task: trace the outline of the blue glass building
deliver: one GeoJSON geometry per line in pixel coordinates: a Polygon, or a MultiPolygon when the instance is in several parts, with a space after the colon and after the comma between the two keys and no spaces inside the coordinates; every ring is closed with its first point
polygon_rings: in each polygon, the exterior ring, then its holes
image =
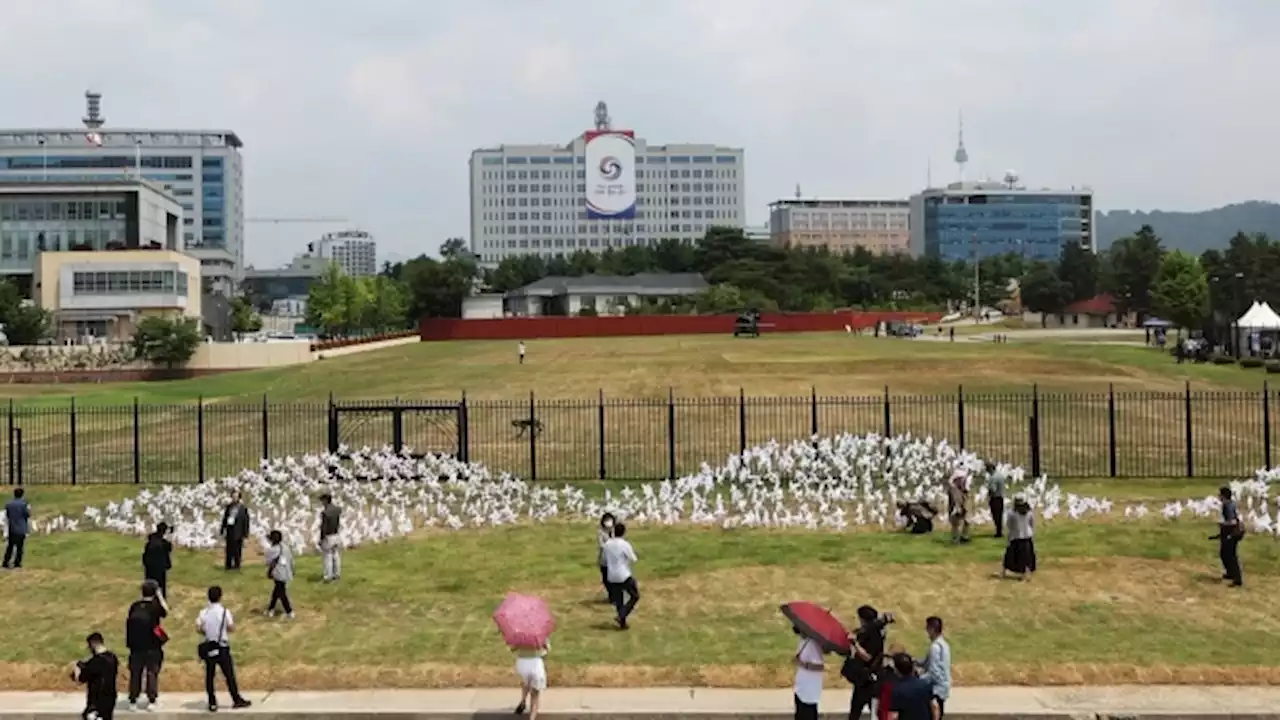
{"type": "Polygon", "coordinates": [[[963,261],[1007,254],[1020,255],[1029,260],[1057,260],[1065,243],[1073,243],[1094,251],[1093,196],[1090,189],[1052,190],[1032,190],[1000,183],[956,183],[944,188],[931,188],[911,198],[911,247],[913,254],[940,258],[945,261],[963,261]]]}

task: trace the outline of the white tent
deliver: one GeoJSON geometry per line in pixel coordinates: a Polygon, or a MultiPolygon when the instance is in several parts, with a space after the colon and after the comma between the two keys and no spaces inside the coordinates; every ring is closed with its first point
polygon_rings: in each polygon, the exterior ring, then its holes
{"type": "Polygon", "coordinates": [[[1255,302],[1247,312],[1237,320],[1237,327],[1243,330],[1280,330],[1280,316],[1266,303],[1255,302]]]}

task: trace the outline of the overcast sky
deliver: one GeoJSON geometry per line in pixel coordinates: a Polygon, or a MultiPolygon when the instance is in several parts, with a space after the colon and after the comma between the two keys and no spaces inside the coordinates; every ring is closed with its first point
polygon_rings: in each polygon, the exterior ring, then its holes
{"type": "MultiPolygon", "coordinates": [[[[964,110],[971,177],[1016,170],[1032,185],[1091,185],[1103,209],[1201,209],[1249,199],[1280,200],[1280,0],[777,0],[650,0],[625,4],[594,0],[11,0],[0,18],[0,127],[78,126],[86,87],[100,90],[108,126],[232,128],[244,139],[248,215],[344,216],[377,235],[383,255],[431,253],[447,236],[468,236],[467,161],[472,148],[503,143],[566,142],[591,125],[594,102],[607,100],[616,127],[633,128],[650,142],[710,142],[745,147],[749,222],[764,223],[769,200],[792,195],[798,182],[806,195],[904,197],[924,185],[930,160],[935,183],[954,179],[957,112],[964,110]]],[[[259,267],[284,262],[323,227],[249,225],[248,258],[259,267]]]]}

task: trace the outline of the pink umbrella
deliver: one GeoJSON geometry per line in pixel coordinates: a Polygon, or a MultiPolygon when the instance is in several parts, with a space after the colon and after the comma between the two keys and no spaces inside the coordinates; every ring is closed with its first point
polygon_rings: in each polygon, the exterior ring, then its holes
{"type": "Polygon", "coordinates": [[[544,646],[555,627],[555,620],[544,600],[540,597],[509,593],[492,615],[507,645],[514,648],[538,648],[544,646]]]}

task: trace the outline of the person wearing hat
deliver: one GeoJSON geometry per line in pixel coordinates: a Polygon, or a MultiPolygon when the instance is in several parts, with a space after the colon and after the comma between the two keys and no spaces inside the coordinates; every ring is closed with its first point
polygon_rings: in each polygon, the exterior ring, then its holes
{"type": "Polygon", "coordinates": [[[170,529],[166,522],[161,522],[156,525],[156,531],[147,536],[141,559],[144,571],[144,580],[154,580],[161,595],[167,596],[167,574],[171,567],[172,543],[167,537],[170,529]]]}
{"type": "Polygon", "coordinates": [[[968,479],[963,470],[957,470],[952,476],[948,486],[948,515],[951,526],[953,543],[966,543],[970,541],[969,532],[968,509],[969,496],[968,479]]]}
{"type": "Polygon", "coordinates": [[[1004,556],[1001,577],[1007,577],[1009,573],[1013,573],[1023,580],[1030,580],[1036,569],[1036,557],[1034,543],[1034,515],[1026,497],[1021,493],[1015,496],[1013,506],[1007,516],[1005,524],[1008,532],[1008,542],[1004,556]]]}
{"type": "Polygon", "coordinates": [[[883,675],[885,660],[884,649],[886,638],[886,627],[894,621],[894,616],[889,613],[882,615],[872,606],[864,605],[856,610],[860,621],[859,629],[853,634],[853,654],[843,663],[841,675],[853,685],[849,717],[853,720],[860,718],[864,710],[870,710],[874,716],[873,702],[877,700],[883,675]]]}
{"type": "Polygon", "coordinates": [[[1007,481],[1006,473],[994,463],[989,461],[985,465],[986,473],[986,487],[988,495],[988,505],[995,531],[994,535],[997,539],[1003,537],[1004,531],[1005,509],[1005,496],[1007,481]]]}

